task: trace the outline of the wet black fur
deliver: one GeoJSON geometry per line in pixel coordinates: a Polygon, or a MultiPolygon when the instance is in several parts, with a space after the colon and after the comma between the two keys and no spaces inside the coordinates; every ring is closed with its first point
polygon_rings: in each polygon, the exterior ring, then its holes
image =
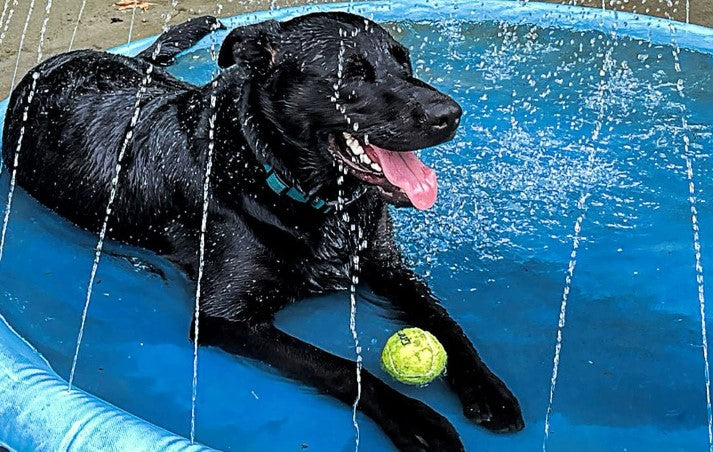
{"type": "MultiPolygon", "coordinates": [[[[273,314],[287,304],[315,294],[348,288],[349,258],[355,246],[354,232],[332,212],[324,214],[268,189],[262,164],[269,163],[304,191],[332,201],[336,196],[334,157],[327,150],[330,135],[352,130],[334,104],[343,105],[346,113],[375,144],[394,151],[428,147],[452,138],[461,109],[450,98],[412,77],[408,51],[375,24],[360,17],[341,13],[307,15],[284,23],[268,22],[239,28],[227,35],[218,59],[225,69],[213,82],[201,88],[179,81],[160,68],[218,25],[214,18],[202,17],[175,27],[160,37],[161,52],[153,59],[154,47],[133,58],[85,49],[52,57],[31,71],[13,92],[5,121],[3,152],[4,164],[13,171],[16,145],[25,126],[17,174],[19,184],[42,203],[87,230],[99,231],[119,153],[133,113],[136,94],[152,62],[155,66],[141,100],[140,116],[129,140],[109,229],[110,238],[155,251],[187,271],[196,280],[203,190],[211,117],[215,111],[215,142],[201,310],[200,342],[267,363],[285,374],[350,404],[356,396],[354,363],[325,352],[273,327],[273,314]],[[344,63],[338,100],[334,95],[340,46],[344,63]],[[35,97],[27,104],[33,73],[38,73],[35,97]],[[25,108],[29,108],[27,123],[21,122],[25,108]]],[[[518,403],[506,386],[487,368],[462,330],[438,302],[421,278],[406,267],[394,242],[388,208],[374,187],[344,209],[363,232],[369,245],[362,253],[362,282],[390,302],[406,323],[432,331],[448,351],[448,380],[462,402],[465,416],[493,431],[515,431],[524,427],[518,403]]],[[[375,420],[401,450],[462,450],[460,438],[447,420],[424,404],[404,396],[364,370],[360,409],[375,420]]],[[[345,178],[347,197],[363,183],[353,177],[345,178]]]]}

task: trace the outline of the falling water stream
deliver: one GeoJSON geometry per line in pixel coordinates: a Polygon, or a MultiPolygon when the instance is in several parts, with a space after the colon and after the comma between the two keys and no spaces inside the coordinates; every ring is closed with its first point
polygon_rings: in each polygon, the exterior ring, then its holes
{"type": "MultiPolygon", "coordinates": [[[[28,118],[28,111],[36,88],[37,80],[40,74],[36,72],[32,74],[33,81],[30,90],[26,99],[23,111],[22,123],[14,153],[14,161],[10,186],[6,203],[2,227],[0,234],[0,260],[2,259],[6,234],[14,192],[16,181],[17,166],[21,149],[22,141],[26,132],[26,125],[28,118]]],[[[14,88],[23,46],[34,7],[35,0],[31,0],[21,37],[19,43],[14,70],[10,86],[10,94],[14,88]]],[[[40,57],[38,48],[38,60],[40,57]]]]}
{"type": "MultiPolygon", "coordinates": [[[[580,197],[577,203],[577,208],[580,213],[575,222],[571,248],[560,305],[549,393],[544,424],[544,434],[542,444],[542,451],[546,452],[550,430],[550,426],[559,369],[568,302],[577,261],[577,254],[581,240],[581,231],[587,207],[586,203],[591,193],[585,192],[580,197]]],[[[605,96],[608,89],[607,77],[614,65],[612,58],[612,49],[611,42],[607,42],[608,49],[604,56],[599,74],[600,78],[597,93],[598,112],[591,135],[591,144],[582,147],[589,152],[587,162],[591,171],[595,164],[596,143],[599,139],[605,118],[606,107],[605,96]]],[[[615,22],[612,34],[615,39],[617,26],[615,22]]],[[[618,42],[613,38],[614,45],[618,42]]]]}
{"type": "MultiPolygon", "coordinates": [[[[10,0],[5,0],[3,4],[2,10],[0,13],[0,31],[2,31],[4,26],[6,16],[8,11],[8,7],[10,4],[10,0]]],[[[0,38],[0,45],[4,36],[4,31],[2,35],[0,38]]]]}
{"type": "Polygon", "coordinates": [[[17,53],[16,62],[12,78],[10,85],[10,93],[15,86],[16,79],[23,47],[28,28],[35,4],[35,0],[31,0],[26,18],[20,40],[17,53]]]}
{"type": "MultiPolygon", "coordinates": [[[[198,376],[198,356],[199,334],[200,303],[205,260],[205,239],[207,227],[209,202],[210,198],[210,184],[212,171],[215,142],[215,124],[217,117],[216,105],[217,101],[216,91],[218,83],[217,74],[213,74],[213,80],[211,84],[211,92],[210,101],[211,115],[209,121],[208,145],[203,188],[203,198],[199,245],[199,261],[195,293],[193,328],[193,352],[192,375],[191,402],[190,429],[190,440],[193,444],[195,440],[196,407],[198,376]]],[[[212,60],[217,61],[215,35],[211,33],[211,46],[210,51],[212,60]]],[[[216,7],[216,15],[219,16],[223,6],[219,4],[216,7]]],[[[217,22],[213,27],[213,32],[218,28],[217,22]]]]}
{"type": "MultiPolygon", "coordinates": [[[[14,154],[10,185],[3,218],[2,229],[0,233],[0,262],[3,255],[6,235],[16,183],[17,171],[22,144],[26,131],[29,108],[34,97],[38,80],[40,76],[40,72],[32,72],[32,83],[26,99],[23,111],[22,122],[14,154]]],[[[43,53],[43,49],[47,25],[49,19],[52,6],[52,0],[47,0],[45,10],[45,14],[41,28],[36,57],[36,65],[41,61],[43,53]]],[[[34,5],[34,0],[32,0],[28,12],[27,18],[20,41],[15,69],[12,81],[10,87],[11,92],[15,85],[15,79],[25,37],[34,5]]],[[[2,168],[0,168],[0,173],[2,172],[2,168]]]]}
{"type": "MultiPolygon", "coordinates": [[[[339,175],[337,180],[338,192],[336,211],[341,220],[350,225],[350,233],[355,234],[357,244],[350,259],[350,287],[349,291],[350,303],[350,315],[349,326],[355,348],[356,362],[356,374],[357,392],[352,407],[352,421],[355,432],[355,450],[358,451],[360,442],[360,430],[357,418],[357,413],[362,391],[361,380],[361,374],[363,365],[362,356],[356,325],[357,298],[356,291],[359,280],[360,264],[359,253],[364,245],[361,227],[357,227],[356,223],[351,223],[348,213],[344,211],[345,203],[342,185],[348,169],[342,164],[338,163],[339,175]]],[[[346,111],[346,107],[340,103],[340,91],[343,83],[344,57],[346,47],[344,40],[348,35],[347,31],[339,28],[340,43],[337,64],[337,80],[333,87],[335,92],[331,98],[337,111],[342,114],[347,125],[351,127],[354,131],[358,131],[359,126],[357,122],[352,122],[346,111]]],[[[350,34],[355,38],[360,30],[356,29],[350,34]]]]}
{"type": "Polygon", "coordinates": [[[127,43],[130,43],[132,39],[133,31],[135,20],[138,1],[139,0],[134,0],[133,2],[131,16],[128,34],[127,41],[127,43]]]}
{"type": "Polygon", "coordinates": [[[13,163],[13,167],[10,185],[10,189],[8,193],[3,221],[2,232],[0,235],[0,261],[2,260],[4,248],[6,232],[10,214],[16,180],[17,168],[22,144],[26,131],[26,125],[28,117],[28,110],[33,99],[36,88],[37,82],[40,76],[39,72],[32,72],[32,83],[29,94],[25,100],[25,105],[23,110],[22,123],[15,148],[13,163]]]}
{"type": "MultiPolygon", "coordinates": [[[[338,191],[335,212],[339,221],[343,221],[350,226],[350,233],[355,234],[358,238],[358,244],[351,254],[348,267],[350,284],[349,290],[350,308],[349,327],[355,347],[356,361],[356,371],[357,393],[354,401],[352,405],[352,423],[355,430],[355,450],[358,451],[360,440],[360,430],[357,418],[358,405],[361,397],[361,374],[362,366],[361,347],[359,343],[356,324],[357,295],[356,291],[359,280],[359,272],[360,268],[359,255],[361,244],[361,238],[362,232],[361,228],[351,221],[349,214],[343,210],[346,204],[343,186],[345,177],[348,173],[347,169],[341,162],[337,164],[338,172],[337,183],[338,191]]],[[[351,240],[348,245],[351,247],[351,240]]]]}
{"type": "MultiPolygon", "coordinates": [[[[566,310],[576,263],[577,252],[580,244],[582,223],[584,219],[586,210],[586,203],[589,193],[583,193],[576,204],[580,213],[575,223],[569,262],[567,268],[559,313],[558,326],[554,354],[549,396],[544,425],[544,435],[542,443],[543,452],[547,450],[547,442],[550,430],[550,420],[552,412],[558,374],[564,328],[566,320],[566,310]]],[[[518,25],[513,25],[503,22],[500,26],[502,42],[498,49],[493,54],[496,64],[506,67],[511,63],[507,59],[506,52],[513,54],[512,58],[518,58],[518,51],[522,49],[529,52],[536,39],[536,26],[531,26],[526,34],[524,43],[517,35],[518,25]]],[[[591,139],[596,141],[601,130],[604,113],[603,92],[606,88],[606,82],[604,78],[607,65],[606,58],[600,74],[602,78],[599,85],[600,99],[599,112],[591,139]]],[[[518,124],[513,114],[514,106],[509,108],[511,124],[514,130],[518,124]]],[[[593,145],[589,150],[589,156],[588,161],[590,165],[594,164],[593,159],[595,151],[593,145]]],[[[537,82],[528,74],[526,77],[530,86],[534,87],[537,82]]],[[[602,0],[602,8],[605,9],[604,0],[602,0]]],[[[546,91],[540,95],[546,95],[546,91]]],[[[609,50],[608,56],[612,53],[609,50]]]]}
{"type": "MultiPolygon", "coordinates": [[[[0,23],[0,27],[2,27],[2,31],[0,33],[0,45],[1,45],[5,37],[9,27],[12,19],[14,15],[15,9],[18,4],[18,0],[13,0],[12,6],[10,8],[3,26],[2,20],[0,23]]],[[[3,17],[5,17],[4,13],[8,4],[8,0],[6,0],[3,9],[3,17]]]]}
{"type": "Polygon", "coordinates": [[[358,245],[352,256],[352,265],[350,287],[350,315],[349,326],[355,348],[356,362],[356,375],[357,391],[352,409],[352,422],[356,432],[355,441],[355,450],[358,451],[360,439],[360,431],[357,419],[357,412],[362,390],[361,383],[361,374],[363,363],[361,351],[361,347],[356,326],[357,298],[356,289],[359,283],[359,277],[361,269],[360,264],[360,257],[359,252],[367,245],[363,240],[361,227],[357,227],[357,234],[358,245]]]}
{"type": "Polygon", "coordinates": [[[193,325],[193,355],[192,378],[191,403],[190,436],[191,444],[195,439],[195,415],[197,392],[198,364],[199,326],[200,303],[205,260],[205,239],[207,226],[210,189],[210,179],[212,172],[213,158],[213,154],[215,143],[214,136],[216,116],[216,98],[215,91],[217,87],[217,79],[212,82],[212,92],[210,98],[210,106],[212,113],[209,122],[209,138],[203,187],[203,198],[199,245],[199,261],[195,293],[195,301],[193,325]]]}
{"type": "Polygon", "coordinates": [[[52,0],[47,0],[45,10],[45,15],[41,26],[40,37],[37,49],[36,65],[41,62],[43,55],[43,49],[46,35],[47,27],[49,20],[52,7],[52,0]]]}
{"type": "Polygon", "coordinates": [[[4,22],[8,9],[9,3],[10,5],[10,0],[4,0],[2,10],[0,13],[0,29],[2,29],[4,22]]]}
{"type": "MultiPolygon", "coordinates": [[[[696,276],[697,296],[699,306],[702,355],[704,367],[704,377],[706,401],[708,444],[709,452],[713,452],[713,411],[711,399],[711,382],[706,323],[705,302],[704,270],[701,257],[700,231],[698,219],[696,188],[694,177],[693,162],[694,156],[689,155],[690,139],[687,133],[688,127],[685,106],[681,106],[681,127],[683,146],[682,156],[685,164],[685,171],[688,188],[688,197],[690,212],[693,251],[695,263],[694,267],[696,276]]],[[[680,49],[675,39],[676,31],[671,18],[667,13],[669,20],[669,28],[672,38],[674,70],[679,77],[681,77],[682,70],[680,59],[680,49]]],[[[683,79],[679,78],[676,84],[676,88],[680,97],[685,98],[683,79]]],[[[686,1],[686,22],[688,23],[689,5],[686,1]]]]}
{"type": "Polygon", "coordinates": [[[565,284],[563,290],[559,314],[558,325],[550,386],[548,403],[544,425],[544,436],[542,446],[543,452],[547,450],[547,442],[549,435],[551,418],[556,387],[562,344],[563,335],[566,319],[566,311],[574,272],[576,265],[577,253],[581,238],[581,229],[585,214],[586,202],[588,195],[584,194],[578,201],[577,206],[580,213],[575,223],[574,228],[571,252],[565,279],[565,284]]]}
{"type": "Polygon", "coordinates": [[[68,51],[72,50],[77,31],[82,17],[86,6],[87,0],[82,0],[74,27],[70,40],[70,42],[68,46],[68,51]]]}
{"type": "MultiPolygon", "coordinates": [[[[708,433],[709,451],[713,451],[713,437],[711,401],[710,372],[708,353],[708,347],[705,315],[705,298],[703,268],[701,260],[701,247],[699,235],[699,230],[695,184],[693,178],[693,170],[690,158],[684,157],[686,165],[686,172],[689,190],[689,199],[693,240],[697,289],[698,298],[701,323],[700,327],[701,331],[702,349],[704,365],[704,372],[706,395],[708,427],[708,433]]],[[[688,153],[689,141],[687,136],[684,136],[685,152],[688,153]]]]}
{"type": "MultiPolygon", "coordinates": [[[[141,101],[143,95],[152,81],[152,74],[154,70],[153,64],[149,63],[147,71],[135,96],[135,102],[131,119],[119,151],[114,176],[111,181],[111,187],[102,225],[100,229],[97,243],[95,249],[94,258],[87,287],[86,296],[78,334],[68,382],[68,390],[72,389],[79,352],[86,322],[87,314],[92,295],[93,287],[102,253],[108,225],[111,215],[114,202],[117,194],[124,156],[133,137],[133,131],[138,121],[141,110],[141,101]]],[[[171,0],[171,11],[165,14],[162,28],[163,32],[168,31],[168,24],[177,6],[178,0],[171,0]]],[[[151,57],[154,59],[159,55],[162,43],[158,42],[151,57]]]]}

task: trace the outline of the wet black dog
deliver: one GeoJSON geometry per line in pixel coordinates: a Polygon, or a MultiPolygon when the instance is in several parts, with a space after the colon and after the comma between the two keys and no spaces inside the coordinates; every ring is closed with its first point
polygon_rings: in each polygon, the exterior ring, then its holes
{"type": "MultiPolygon", "coordinates": [[[[218,64],[225,69],[213,83],[199,87],[180,82],[156,66],[167,65],[178,52],[194,44],[218,23],[212,18],[198,18],[170,29],[153,47],[134,58],[92,51],[78,51],[53,57],[30,72],[13,92],[5,124],[3,159],[12,170],[27,108],[27,119],[17,171],[17,181],[40,202],[84,228],[97,232],[102,221],[123,140],[130,133],[108,235],[113,239],[150,249],[176,263],[196,281],[204,178],[209,145],[214,144],[214,161],[207,231],[200,342],[261,361],[344,402],[352,403],[356,395],[354,363],[326,352],[274,328],[272,315],[289,303],[319,293],[346,289],[349,285],[350,259],[363,237],[361,280],[390,302],[406,323],[427,329],[443,342],[449,357],[447,379],[461,400],[466,417],[493,431],[515,431],[524,427],[518,403],[506,386],[487,368],[458,324],[450,318],[421,279],[405,266],[393,240],[387,204],[428,208],[436,201],[436,175],[411,152],[452,139],[462,111],[452,99],[413,77],[408,51],[383,29],[362,17],[340,13],[309,14],[283,23],[271,21],[232,30],[220,48],[218,64]],[[140,98],[140,115],[134,128],[130,124],[137,92],[151,64],[153,77],[140,98]],[[343,212],[338,212],[336,200],[342,190],[343,212]],[[28,97],[33,81],[37,90],[28,106],[28,97]]],[[[362,376],[361,410],[374,419],[401,450],[456,450],[463,449],[458,435],[446,419],[422,403],[406,397],[365,371],[362,376]]]]}

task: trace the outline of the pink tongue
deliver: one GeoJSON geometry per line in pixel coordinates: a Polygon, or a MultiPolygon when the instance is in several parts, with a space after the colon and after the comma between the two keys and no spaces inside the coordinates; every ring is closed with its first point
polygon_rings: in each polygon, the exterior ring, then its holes
{"type": "Polygon", "coordinates": [[[390,151],[371,145],[371,149],[389,182],[403,190],[416,208],[423,210],[430,208],[435,202],[437,195],[437,177],[435,172],[421,162],[414,152],[400,152],[390,151]]]}

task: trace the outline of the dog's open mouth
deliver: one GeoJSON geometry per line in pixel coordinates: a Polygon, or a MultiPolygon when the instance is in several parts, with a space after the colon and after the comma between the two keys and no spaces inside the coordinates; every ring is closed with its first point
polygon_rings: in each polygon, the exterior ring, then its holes
{"type": "Polygon", "coordinates": [[[412,205],[421,210],[430,208],[435,202],[437,195],[437,178],[436,173],[419,159],[414,152],[390,151],[368,143],[348,133],[344,132],[341,137],[331,137],[330,150],[334,156],[344,163],[348,169],[350,174],[362,181],[377,187],[387,202],[399,206],[407,206],[412,205]]]}

